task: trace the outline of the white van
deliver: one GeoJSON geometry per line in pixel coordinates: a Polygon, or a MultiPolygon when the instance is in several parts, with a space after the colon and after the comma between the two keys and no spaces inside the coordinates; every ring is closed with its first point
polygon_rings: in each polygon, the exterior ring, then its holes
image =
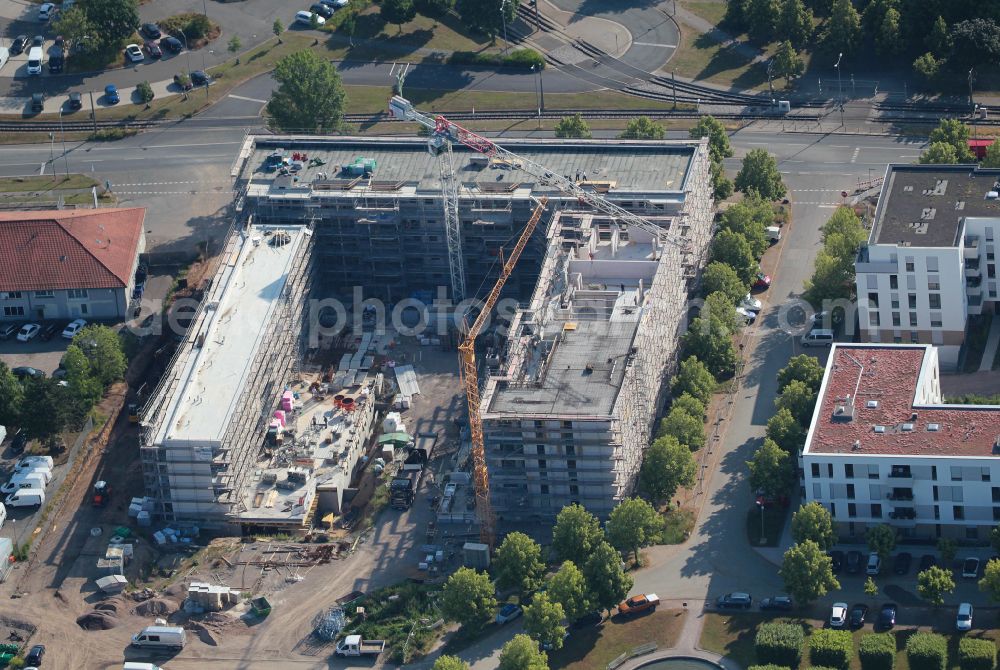
{"type": "Polygon", "coordinates": [[[5,505],[9,507],[24,507],[37,505],[40,506],[44,504],[45,500],[45,494],[43,489],[19,489],[5,498],[5,505]]]}
{"type": "Polygon", "coordinates": [[[47,483],[44,473],[40,472],[32,472],[25,474],[18,474],[11,478],[9,482],[0,487],[0,493],[8,494],[18,490],[31,488],[44,489],[47,483]]]}
{"type": "Polygon", "coordinates": [[[25,477],[29,475],[39,475],[44,481],[46,485],[51,481],[51,470],[42,463],[37,463],[34,467],[27,469],[15,470],[11,478],[12,479],[19,477],[25,477]]]}
{"type": "Polygon", "coordinates": [[[801,336],[800,343],[804,349],[811,346],[831,346],[834,340],[834,334],[832,330],[815,328],[805,335],[801,336]]]}
{"type": "Polygon", "coordinates": [[[777,226],[769,226],[765,229],[768,240],[772,244],[777,243],[781,238],[781,227],[777,226]]]}
{"type": "Polygon", "coordinates": [[[123,666],[122,670],[166,670],[166,668],[151,663],[141,662],[125,662],[123,666]]]}
{"type": "Polygon", "coordinates": [[[145,628],[139,633],[133,636],[131,644],[138,647],[153,647],[178,649],[182,649],[186,642],[186,632],[182,627],[164,626],[150,626],[145,628]]]}
{"type": "Polygon", "coordinates": [[[30,75],[41,75],[43,63],[43,51],[42,47],[31,47],[28,54],[27,73],[30,75]]]}
{"type": "Polygon", "coordinates": [[[40,464],[46,466],[50,471],[54,466],[54,462],[51,456],[32,455],[30,456],[25,456],[19,460],[15,467],[16,470],[28,470],[33,469],[40,464]]]}

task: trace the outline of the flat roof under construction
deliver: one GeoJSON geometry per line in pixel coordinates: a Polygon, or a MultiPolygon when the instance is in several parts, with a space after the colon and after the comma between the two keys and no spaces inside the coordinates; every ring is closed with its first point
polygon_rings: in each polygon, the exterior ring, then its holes
{"type": "Polygon", "coordinates": [[[155,437],[156,444],[177,440],[220,441],[224,434],[257,355],[269,332],[300,247],[311,231],[301,226],[253,226],[247,232],[234,237],[236,248],[228,248],[221,261],[223,265],[216,276],[210,293],[205,296],[202,309],[207,310],[198,332],[189,334],[183,346],[189,348],[188,357],[178,359],[182,364],[176,391],[169,399],[155,437]]]}

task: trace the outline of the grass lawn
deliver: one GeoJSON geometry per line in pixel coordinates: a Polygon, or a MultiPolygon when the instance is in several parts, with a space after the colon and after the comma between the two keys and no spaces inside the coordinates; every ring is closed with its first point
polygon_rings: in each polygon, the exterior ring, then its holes
{"type": "Polygon", "coordinates": [[[660,650],[675,647],[686,614],[684,610],[670,609],[661,609],[632,619],[616,617],[606,621],[601,627],[574,632],[566,640],[563,648],[549,653],[549,666],[555,670],[604,670],[609,662],[621,654],[646,643],[655,642],[660,650]]]}
{"type": "Polygon", "coordinates": [[[662,544],[679,544],[684,542],[690,536],[695,524],[694,511],[690,509],[684,508],[669,507],[664,513],[664,530],[662,538],[662,544]]]}
{"type": "Polygon", "coordinates": [[[726,14],[727,4],[724,0],[682,0],[681,3],[686,9],[704,19],[715,25],[719,24],[726,14]]]}
{"type": "Polygon", "coordinates": [[[761,513],[755,504],[747,511],[746,528],[747,537],[751,546],[762,546],[773,547],[778,545],[788,512],[788,508],[780,505],[769,506],[764,509],[762,527],[761,513]],[[763,526],[765,542],[761,542],[761,534],[763,526]]]}
{"type": "Polygon", "coordinates": [[[80,174],[71,174],[68,178],[64,175],[53,175],[18,177],[6,177],[0,178],[0,192],[51,191],[69,189],[88,189],[99,184],[98,182],[90,177],[80,174]]]}

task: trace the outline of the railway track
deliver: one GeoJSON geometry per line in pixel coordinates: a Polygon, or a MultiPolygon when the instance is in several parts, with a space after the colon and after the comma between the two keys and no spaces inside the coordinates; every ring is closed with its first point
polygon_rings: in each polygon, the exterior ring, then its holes
{"type": "MultiPolygon", "coordinates": [[[[678,119],[698,118],[702,115],[695,110],[656,110],[642,109],[620,110],[566,109],[542,111],[540,117],[536,109],[529,110],[483,111],[449,111],[443,112],[451,120],[493,120],[512,121],[537,118],[556,120],[565,116],[579,113],[582,117],[590,119],[630,119],[640,115],[658,119],[680,118],[678,119]]],[[[717,118],[737,120],[785,119],[799,121],[817,121],[818,115],[787,117],[763,114],[721,113],[713,116],[717,118]]],[[[343,117],[346,122],[370,122],[374,120],[397,122],[387,113],[381,118],[375,119],[371,114],[350,114],[343,117]]]]}
{"type": "MultiPolygon", "coordinates": [[[[20,122],[8,121],[0,121],[0,132],[92,132],[95,127],[94,121],[65,121],[61,123],[48,121],[24,121],[20,122]]],[[[131,120],[97,121],[97,130],[118,128],[139,130],[156,127],[171,120],[131,120]]]]}

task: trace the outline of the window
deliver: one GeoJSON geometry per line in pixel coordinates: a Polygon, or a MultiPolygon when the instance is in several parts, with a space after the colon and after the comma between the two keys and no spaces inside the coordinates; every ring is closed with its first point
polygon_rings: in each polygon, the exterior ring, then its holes
{"type": "Polygon", "coordinates": [[[992,502],[1000,503],[1000,487],[992,487],[992,502]]]}
{"type": "Polygon", "coordinates": [[[85,299],[89,298],[87,289],[67,289],[67,297],[70,299],[85,299]]]}
{"type": "Polygon", "coordinates": [[[42,298],[49,299],[54,298],[54,292],[50,290],[44,291],[34,291],[34,298],[42,298]]]}
{"type": "Polygon", "coordinates": [[[827,468],[828,474],[826,475],[830,478],[834,478],[833,465],[834,464],[830,463],[828,465],[827,463],[827,468]]]}
{"type": "Polygon", "coordinates": [[[934,505],[934,519],[936,520],[940,520],[940,509],[938,505],[934,505]]]}
{"type": "Polygon", "coordinates": [[[994,507],[992,508],[993,514],[993,520],[996,521],[1000,521],[1000,507],[994,507]]]}
{"type": "Polygon", "coordinates": [[[871,479],[879,479],[879,470],[877,465],[869,465],[868,478],[871,479]]]}
{"type": "Polygon", "coordinates": [[[811,466],[811,475],[814,477],[820,477],[819,466],[820,465],[816,463],[812,463],[811,466]]]}
{"type": "Polygon", "coordinates": [[[891,309],[898,310],[900,305],[898,297],[898,294],[892,294],[891,299],[891,309]]]}
{"type": "Polygon", "coordinates": [[[869,292],[868,296],[869,304],[869,309],[878,309],[879,305],[878,294],[877,292],[869,292]]]}
{"type": "Polygon", "coordinates": [[[930,309],[941,309],[941,297],[939,293],[931,293],[928,297],[929,301],[929,305],[930,309]]]}
{"type": "Polygon", "coordinates": [[[573,445],[566,445],[565,450],[566,455],[575,455],[575,446],[573,445]]]}
{"type": "Polygon", "coordinates": [[[869,325],[873,327],[877,327],[880,325],[880,321],[879,312],[875,311],[871,311],[873,312],[869,312],[869,325]]]}
{"type": "Polygon", "coordinates": [[[910,293],[908,296],[908,308],[912,310],[917,308],[917,298],[915,294],[910,293]]]}
{"type": "Polygon", "coordinates": [[[928,290],[931,291],[939,291],[940,289],[940,283],[937,281],[930,281],[929,279],[928,284],[928,290]]]}
{"type": "Polygon", "coordinates": [[[915,327],[918,325],[917,312],[909,312],[909,323],[910,327],[915,327]]]}
{"type": "Polygon", "coordinates": [[[937,467],[934,465],[931,466],[932,480],[937,480],[937,467]]]}
{"type": "Polygon", "coordinates": [[[852,479],[854,478],[854,464],[845,464],[844,466],[845,474],[845,478],[852,479]]]}
{"type": "MultiPolygon", "coordinates": [[[[934,485],[932,490],[933,494],[933,500],[938,502],[939,498],[939,491],[938,486],[934,485]]],[[[996,501],[996,496],[994,498],[996,501]]]]}
{"type": "Polygon", "coordinates": [[[905,264],[905,268],[906,272],[914,272],[915,270],[915,265],[913,261],[906,261],[905,264]]]}
{"type": "Polygon", "coordinates": [[[964,520],[964,506],[959,505],[955,505],[953,508],[953,520],[964,520]]]}
{"type": "Polygon", "coordinates": [[[3,308],[4,312],[4,316],[10,317],[13,316],[24,316],[25,311],[23,306],[6,306],[3,308]]]}
{"type": "Polygon", "coordinates": [[[910,342],[914,344],[920,343],[919,342],[919,334],[915,331],[911,331],[910,336],[910,342]]]}
{"type": "Polygon", "coordinates": [[[897,275],[891,275],[889,276],[890,282],[890,289],[898,289],[898,279],[897,275]]]}
{"type": "Polygon", "coordinates": [[[568,460],[567,463],[567,468],[570,470],[575,470],[577,466],[577,464],[576,460],[568,460]]]}
{"type": "Polygon", "coordinates": [[[871,504],[871,517],[878,519],[882,518],[882,511],[881,504],[871,504]]]}
{"type": "Polygon", "coordinates": [[[848,503],[848,514],[849,518],[854,518],[857,516],[856,507],[856,503],[848,503]]]}
{"type": "Polygon", "coordinates": [[[981,480],[984,482],[991,482],[991,474],[989,468],[981,468],[981,480]]]}
{"type": "Polygon", "coordinates": [[[926,264],[926,268],[929,273],[938,272],[938,257],[929,256],[925,258],[926,264]]]}
{"type": "Polygon", "coordinates": [[[543,470],[547,469],[547,461],[543,459],[539,459],[538,462],[538,469],[543,470]]]}
{"type": "Polygon", "coordinates": [[[549,492],[549,485],[545,484],[541,484],[543,485],[540,485],[540,493],[546,496],[549,492]]]}
{"type": "Polygon", "coordinates": [[[853,500],[855,497],[855,488],[853,484],[848,484],[846,487],[846,494],[847,498],[853,500]]]}
{"type": "Polygon", "coordinates": [[[835,503],[831,502],[830,507],[831,517],[836,518],[836,508],[835,503]]]}
{"type": "Polygon", "coordinates": [[[6,293],[6,299],[13,300],[18,300],[22,299],[22,292],[18,291],[14,291],[6,293]]]}
{"type": "Polygon", "coordinates": [[[894,327],[898,327],[901,325],[900,314],[899,312],[894,312],[891,314],[892,320],[892,324],[894,327]]]}
{"type": "Polygon", "coordinates": [[[951,481],[963,481],[962,472],[962,468],[958,466],[952,466],[950,470],[951,472],[951,481]]]}
{"type": "Polygon", "coordinates": [[[572,483],[569,487],[569,491],[571,495],[578,495],[579,493],[579,486],[572,483]]]}

